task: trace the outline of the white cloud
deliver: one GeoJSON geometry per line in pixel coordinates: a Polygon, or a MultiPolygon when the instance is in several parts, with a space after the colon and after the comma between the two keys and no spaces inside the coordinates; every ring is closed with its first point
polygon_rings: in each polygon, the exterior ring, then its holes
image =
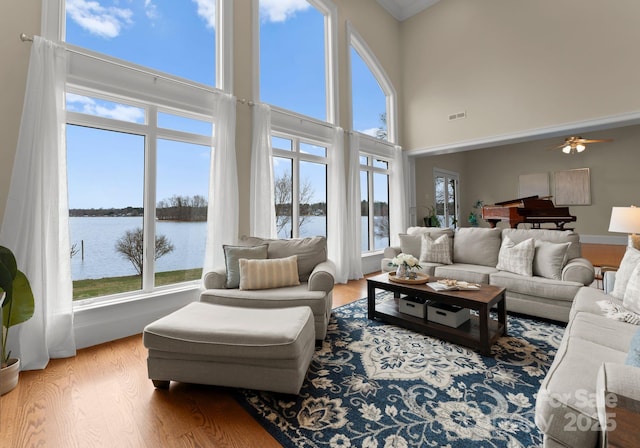
{"type": "Polygon", "coordinates": [[[66,9],[71,19],[83,28],[96,35],[107,38],[112,38],[118,36],[123,25],[132,23],[133,12],[129,9],[113,7],[104,7],[96,1],[80,0],[66,0],[66,9]]]}
{"type": "Polygon", "coordinates": [[[303,11],[310,8],[310,4],[305,0],[260,0],[260,12],[262,19],[271,22],[283,22],[285,21],[299,11],[303,11]]]}
{"type": "Polygon", "coordinates": [[[198,5],[197,11],[198,15],[204,19],[208,28],[215,29],[215,0],[192,0],[198,5]]]}
{"type": "Polygon", "coordinates": [[[159,13],[157,11],[157,5],[156,5],[151,1],[153,0],[145,0],[144,3],[145,13],[148,18],[152,20],[157,18],[159,17],[159,13]]]}
{"type": "Polygon", "coordinates": [[[86,114],[136,123],[140,123],[144,122],[144,111],[136,107],[113,103],[100,103],[90,97],[70,93],[66,94],[67,110],[86,114]]]}

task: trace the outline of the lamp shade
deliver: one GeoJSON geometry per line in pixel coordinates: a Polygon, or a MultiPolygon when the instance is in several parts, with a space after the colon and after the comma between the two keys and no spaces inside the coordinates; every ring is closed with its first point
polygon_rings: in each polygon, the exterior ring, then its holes
{"type": "Polygon", "coordinates": [[[640,208],[631,206],[633,207],[612,207],[612,210],[609,228],[609,232],[617,232],[631,234],[640,233],[640,208]]]}

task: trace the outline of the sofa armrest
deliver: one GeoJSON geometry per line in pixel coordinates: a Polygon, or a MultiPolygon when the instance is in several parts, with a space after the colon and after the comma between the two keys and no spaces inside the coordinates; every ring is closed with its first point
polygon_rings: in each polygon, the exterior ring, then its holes
{"type": "Polygon", "coordinates": [[[203,280],[203,284],[205,289],[224,289],[226,284],[226,272],[225,268],[218,268],[208,272],[204,275],[203,280]]]}
{"type": "Polygon", "coordinates": [[[640,368],[630,365],[608,362],[604,362],[600,368],[598,373],[596,387],[596,404],[599,422],[602,428],[607,428],[611,429],[611,419],[615,417],[615,410],[618,405],[630,405],[634,407],[633,412],[640,413],[640,368]]]}
{"type": "Polygon", "coordinates": [[[333,290],[335,282],[335,264],[330,260],[326,260],[326,261],[319,263],[313,270],[308,279],[308,291],[319,291],[330,292],[333,290]]]}
{"type": "Polygon", "coordinates": [[[386,247],[384,250],[383,257],[391,259],[395,257],[399,254],[401,253],[401,248],[398,246],[389,246],[391,247],[386,247]]]}
{"type": "Polygon", "coordinates": [[[585,258],[578,257],[570,260],[563,269],[561,279],[564,281],[571,281],[581,283],[586,286],[590,285],[594,281],[595,275],[595,270],[591,262],[585,258]]]}

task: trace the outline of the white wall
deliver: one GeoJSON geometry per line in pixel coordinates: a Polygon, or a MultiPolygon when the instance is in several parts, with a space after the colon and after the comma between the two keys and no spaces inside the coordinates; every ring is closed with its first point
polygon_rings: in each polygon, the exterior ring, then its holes
{"type": "Polygon", "coordinates": [[[640,33],[637,23],[640,12],[640,2],[633,0],[538,0],[534,1],[494,0],[445,0],[438,3],[403,23],[401,45],[404,101],[403,126],[404,147],[411,150],[455,143],[640,111],[640,58],[636,57],[640,33]],[[467,119],[448,121],[448,114],[467,111],[467,119]]]}

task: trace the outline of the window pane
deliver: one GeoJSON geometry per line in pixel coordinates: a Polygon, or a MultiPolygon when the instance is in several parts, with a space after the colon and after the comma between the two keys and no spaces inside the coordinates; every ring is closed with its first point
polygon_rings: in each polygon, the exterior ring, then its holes
{"type": "Polygon", "coordinates": [[[206,230],[209,172],[211,148],[203,146],[166,140],[158,140],[157,149],[157,180],[156,237],[156,263],[155,286],[159,286],[193,280],[201,279],[206,241],[206,230]]]}
{"type": "Polygon", "coordinates": [[[370,250],[369,237],[369,204],[368,197],[369,193],[368,184],[368,171],[361,171],[360,174],[361,207],[361,243],[362,251],[365,252],[370,250]]]}
{"type": "Polygon", "coordinates": [[[272,139],[272,148],[275,149],[279,149],[288,151],[292,151],[292,145],[293,143],[291,139],[282,138],[273,136],[272,139]]]}
{"type": "Polygon", "coordinates": [[[300,174],[299,201],[299,237],[322,236],[327,236],[327,183],[326,179],[327,167],[325,164],[301,161],[299,170],[300,174]]]}
{"type": "Polygon", "coordinates": [[[76,112],[96,116],[124,121],[129,122],[143,124],[145,123],[145,110],[141,108],[120,103],[113,102],[101,99],[70,93],[66,93],[66,110],[72,112],[76,112]]]}
{"type": "Polygon", "coordinates": [[[351,48],[352,97],[353,119],[352,127],[355,130],[374,137],[387,140],[387,123],[386,96],[380,86],[370,69],[355,49],[351,48]]]}
{"type": "Polygon", "coordinates": [[[211,86],[215,85],[215,9],[216,1],[162,2],[123,2],[119,0],[102,0],[98,2],[66,0],[66,38],[67,42],[143,66],[152,68],[211,86]]]}
{"type": "Polygon", "coordinates": [[[373,173],[374,191],[374,223],[374,250],[384,249],[389,246],[389,208],[388,204],[389,200],[388,189],[388,175],[379,173],[373,173]]]}
{"type": "Polygon", "coordinates": [[[360,165],[368,166],[368,157],[366,156],[360,156],[360,165]]]}
{"type": "Polygon", "coordinates": [[[300,152],[307,154],[315,155],[317,156],[326,157],[327,151],[325,147],[313,145],[308,143],[301,142],[300,145],[300,152]]]}
{"type": "Polygon", "coordinates": [[[212,136],[212,130],[213,126],[211,122],[209,122],[167,113],[159,112],[158,115],[158,127],[168,129],[197,134],[208,136],[212,136]]]}
{"type": "Polygon", "coordinates": [[[308,3],[299,1],[293,2],[260,1],[260,95],[263,102],[269,103],[325,121],[327,116],[326,106],[325,37],[324,15],[308,3]]]}
{"type": "Polygon", "coordinates": [[[379,168],[388,169],[388,162],[383,160],[378,159],[374,159],[373,162],[373,166],[379,168]]]}
{"type": "Polygon", "coordinates": [[[435,183],[435,211],[439,221],[438,226],[440,226],[445,220],[445,209],[446,187],[446,183],[445,178],[440,176],[436,176],[434,181],[435,183]]]}
{"type": "Polygon", "coordinates": [[[143,210],[144,137],[135,135],[78,126],[67,125],[67,156],[70,218],[71,260],[74,300],[138,290],[142,287],[140,271],[141,261],[143,210]]]}
{"type": "Polygon", "coordinates": [[[277,232],[279,238],[292,238],[293,209],[292,204],[293,185],[292,170],[292,159],[273,157],[274,173],[275,203],[277,232]]]}

